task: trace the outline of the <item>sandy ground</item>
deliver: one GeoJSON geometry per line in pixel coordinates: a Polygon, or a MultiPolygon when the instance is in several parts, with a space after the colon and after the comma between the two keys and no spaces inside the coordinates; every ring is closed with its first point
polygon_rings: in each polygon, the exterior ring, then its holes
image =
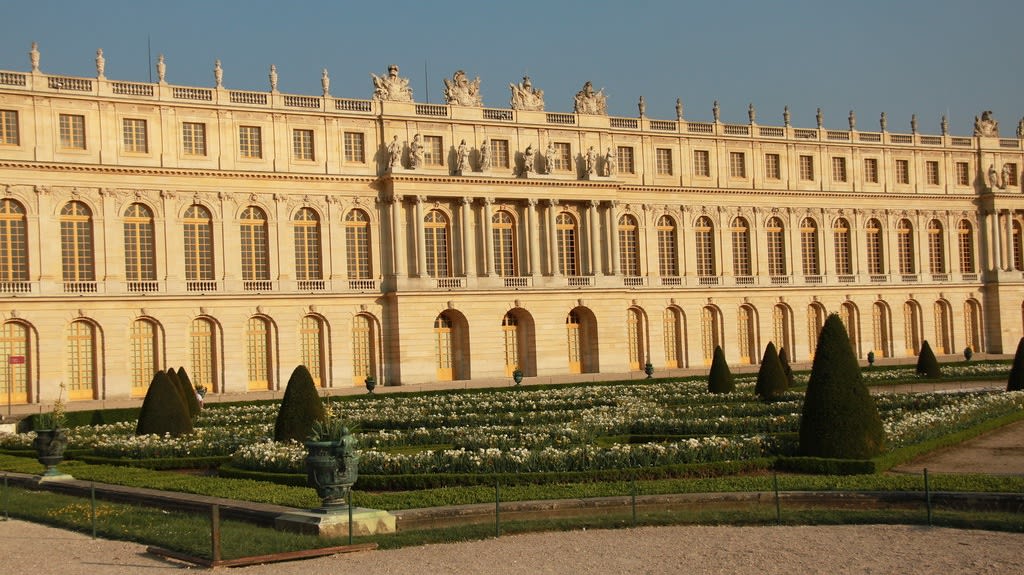
{"type": "Polygon", "coordinates": [[[1024,476],[1024,421],[1019,421],[959,445],[936,451],[907,464],[897,467],[892,471],[919,474],[923,468],[928,468],[930,473],[977,473],[1024,476]]]}

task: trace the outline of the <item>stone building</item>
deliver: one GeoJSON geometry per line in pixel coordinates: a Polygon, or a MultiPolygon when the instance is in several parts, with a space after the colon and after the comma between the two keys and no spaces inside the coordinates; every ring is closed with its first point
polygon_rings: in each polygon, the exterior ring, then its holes
{"type": "Polygon", "coordinates": [[[330,96],[326,69],[321,96],[282,94],[272,69],[269,92],[225,89],[218,61],[214,88],[170,85],[162,57],[156,84],[43,74],[35,47],[31,72],[0,71],[0,393],[15,403],[52,402],[62,382],[71,401],[142,397],[155,369],[180,365],[215,394],[280,389],[295,365],[304,363],[325,388],[361,385],[369,374],[387,386],[443,380],[506,380],[515,369],[541,380],[629,376],[650,362],[659,375],[703,367],[719,344],[732,364],[756,363],[769,340],[784,348],[794,362],[810,361],[818,331],[828,313],[840,313],[859,358],[912,357],[926,339],[938,354],[1012,351],[1024,328],[1022,139],[1000,137],[994,117],[984,113],[971,137],[908,132],[860,131],[851,112],[849,130],[799,127],[759,125],[752,105],[747,125],[711,121],[666,120],[606,116],[603,95],[586,83],[571,113],[545,111],[543,93],[528,82],[512,85],[512,109],[473,105],[478,84],[460,71],[444,84],[453,104],[418,104],[396,66],[373,80],[371,100],[330,96]]]}

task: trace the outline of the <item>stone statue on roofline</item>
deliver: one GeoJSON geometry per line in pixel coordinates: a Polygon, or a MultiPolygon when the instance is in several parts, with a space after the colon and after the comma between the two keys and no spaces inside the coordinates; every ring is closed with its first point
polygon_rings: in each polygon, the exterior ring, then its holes
{"type": "Polygon", "coordinates": [[[219,89],[223,87],[223,70],[220,59],[216,59],[215,62],[214,72],[215,80],[215,87],[219,89]]]}
{"type": "Polygon", "coordinates": [[[330,79],[327,68],[323,68],[321,78],[322,90],[323,97],[327,97],[331,94],[329,93],[330,87],[330,79]]]}
{"type": "Polygon", "coordinates": [[[992,111],[984,111],[981,116],[980,120],[976,115],[975,119],[974,130],[973,136],[989,137],[999,137],[998,121],[993,118],[992,111]]]}
{"type": "Polygon", "coordinates": [[[607,106],[606,97],[602,90],[595,92],[591,82],[587,81],[579,92],[575,96],[574,112],[578,114],[607,115],[607,106]]]}
{"type": "Polygon", "coordinates": [[[399,77],[399,67],[393,64],[388,67],[388,72],[387,76],[381,77],[371,73],[374,86],[373,100],[378,101],[413,102],[413,92],[409,85],[409,79],[399,77]]]}
{"type": "Polygon", "coordinates": [[[97,77],[101,79],[105,78],[105,60],[102,47],[96,50],[95,64],[96,62],[97,77]]]}
{"type": "Polygon", "coordinates": [[[31,68],[32,73],[36,73],[40,71],[40,52],[38,49],[38,44],[35,40],[31,44],[31,48],[29,52],[31,68]]]}
{"type": "Polygon", "coordinates": [[[272,64],[270,68],[268,77],[270,86],[272,92],[278,92],[278,75],[276,65],[272,64]]]}
{"type": "Polygon", "coordinates": [[[482,97],[480,93],[480,78],[478,77],[470,81],[463,70],[458,70],[454,74],[451,80],[444,78],[446,102],[449,104],[471,107],[483,107],[482,97]]]}
{"type": "Polygon", "coordinates": [[[163,54],[159,54],[156,66],[158,78],[158,82],[162,84],[166,82],[166,67],[165,58],[163,54]]]}
{"type": "Polygon", "coordinates": [[[524,76],[521,83],[517,84],[508,84],[511,92],[510,104],[511,108],[516,110],[539,111],[543,111],[545,107],[543,90],[533,88],[529,76],[524,76]]]}

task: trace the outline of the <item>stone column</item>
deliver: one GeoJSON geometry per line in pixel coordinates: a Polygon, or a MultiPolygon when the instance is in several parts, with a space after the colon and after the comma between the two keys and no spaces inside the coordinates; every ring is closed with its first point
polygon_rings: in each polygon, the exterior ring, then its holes
{"type": "Polygon", "coordinates": [[[621,273],[619,257],[619,250],[617,232],[617,216],[616,209],[618,205],[617,201],[612,200],[608,202],[608,208],[606,216],[605,233],[606,242],[609,247],[610,267],[611,275],[618,277],[621,273]]]}
{"type": "Polygon", "coordinates": [[[1003,243],[1004,248],[1003,269],[1007,271],[1013,271],[1015,257],[1013,239],[1013,211],[1007,210],[1004,215],[1005,219],[1005,231],[1003,243]]]}
{"type": "Polygon", "coordinates": [[[548,226],[548,264],[550,272],[554,276],[562,276],[563,274],[558,261],[557,240],[555,228],[555,213],[559,200],[549,199],[547,214],[548,226]]]}
{"type": "Polygon", "coordinates": [[[527,200],[525,209],[526,223],[526,231],[528,238],[528,258],[529,266],[528,273],[523,275],[539,276],[542,272],[539,268],[539,226],[536,220],[536,212],[537,200],[532,198],[527,200]]]}
{"type": "Polygon", "coordinates": [[[406,250],[406,242],[402,224],[402,210],[403,196],[399,195],[394,195],[391,199],[391,215],[393,263],[394,267],[393,273],[396,277],[407,276],[408,272],[405,248],[406,250]]]}
{"type": "Polygon", "coordinates": [[[460,200],[461,212],[462,266],[463,273],[467,277],[475,277],[476,273],[476,261],[474,255],[474,245],[473,236],[471,232],[472,222],[472,198],[464,197],[460,200]]]}
{"type": "Polygon", "coordinates": [[[596,234],[596,222],[599,215],[597,209],[597,202],[591,199],[587,204],[587,213],[588,249],[588,270],[591,275],[598,275],[595,266],[599,258],[597,251],[599,245],[596,234]]]}
{"type": "Polygon", "coordinates": [[[483,205],[484,234],[483,243],[484,249],[485,275],[489,277],[494,274],[493,265],[494,261],[493,254],[493,224],[492,220],[493,216],[492,210],[493,198],[483,198],[483,205]]]}

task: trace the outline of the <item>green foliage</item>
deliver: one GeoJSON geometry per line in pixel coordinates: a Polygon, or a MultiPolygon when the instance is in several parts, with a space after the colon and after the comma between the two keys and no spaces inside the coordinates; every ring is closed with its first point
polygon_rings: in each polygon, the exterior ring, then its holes
{"type": "Polygon", "coordinates": [[[851,475],[872,474],[877,472],[877,466],[874,460],[824,458],[814,457],[781,457],[776,460],[776,469],[782,471],[821,475],[851,475]]]}
{"type": "Polygon", "coordinates": [[[310,435],[313,429],[314,423],[325,419],[326,413],[317,391],[311,375],[305,366],[299,365],[294,369],[288,382],[286,388],[275,423],[274,432],[274,440],[278,442],[293,440],[301,442],[306,440],[310,435]]]}
{"type": "Polygon", "coordinates": [[[804,456],[851,459],[867,459],[880,454],[884,447],[884,430],[874,401],[863,382],[860,367],[853,353],[847,333],[838,315],[832,313],[827,319],[819,336],[810,378],[807,387],[800,430],[800,452],[804,456]]]}
{"type": "Polygon", "coordinates": [[[794,373],[789,363],[788,354],[784,347],[780,347],[779,350],[778,356],[787,380],[788,387],[793,387],[795,383],[794,373]]]}
{"type": "MultiPolygon", "coordinates": [[[[183,366],[179,366],[176,374],[181,383],[182,389],[187,392],[187,396],[186,400],[188,404],[190,416],[194,420],[202,409],[196,394],[196,390],[183,366]]],[[[173,369],[169,369],[168,372],[173,372],[173,369]]]]}
{"type": "Polygon", "coordinates": [[[781,396],[788,388],[789,382],[773,342],[769,342],[766,347],[761,362],[755,387],[755,394],[762,400],[769,401],[781,396]]]}
{"type": "Polygon", "coordinates": [[[711,393],[729,393],[735,390],[735,382],[725,358],[723,350],[720,346],[716,346],[714,352],[713,359],[708,378],[708,391],[711,393]]]}
{"type": "Polygon", "coordinates": [[[1013,361],[1012,366],[1009,373],[1007,385],[1007,391],[1019,391],[1024,390],[1024,336],[1019,341],[1013,361]]]}
{"type": "Polygon", "coordinates": [[[189,418],[194,420],[200,409],[196,398],[194,389],[189,381],[183,380],[173,368],[168,368],[166,372],[169,378],[175,386],[187,411],[189,418]]]}
{"type": "Polygon", "coordinates": [[[936,379],[941,377],[941,370],[936,358],[927,340],[923,341],[916,366],[916,372],[919,376],[923,376],[932,379],[936,379]]]}
{"type": "Polygon", "coordinates": [[[75,454],[73,459],[96,465],[108,465],[141,468],[155,470],[201,470],[216,469],[220,466],[230,461],[230,456],[165,457],[140,459],[98,456],[88,453],[75,454]]]}
{"type": "Polygon", "coordinates": [[[170,378],[167,372],[158,371],[152,380],[142,405],[136,430],[136,435],[153,434],[161,435],[168,434],[174,437],[192,432],[192,421],[186,404],[181,396],[180,389],[170,378]]]}

